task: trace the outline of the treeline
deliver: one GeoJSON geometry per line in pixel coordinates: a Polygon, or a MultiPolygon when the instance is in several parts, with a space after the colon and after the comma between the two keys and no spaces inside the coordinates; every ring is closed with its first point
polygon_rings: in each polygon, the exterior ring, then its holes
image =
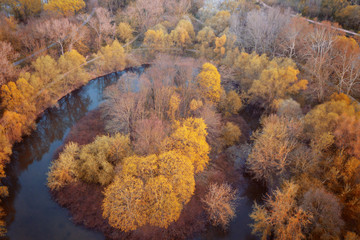
{"type": "Polygon", "coordinates": [[[360,2],[356,0],[327,0],[307,1],[280,0],[278,1],[265,1],[272,5],[276,4],[285,7],[289,7],[307,17],[313,18],[317,18],[321,20],[337,21],[343,28],[353,30],[357,32],[360,30],[360,2]]]}

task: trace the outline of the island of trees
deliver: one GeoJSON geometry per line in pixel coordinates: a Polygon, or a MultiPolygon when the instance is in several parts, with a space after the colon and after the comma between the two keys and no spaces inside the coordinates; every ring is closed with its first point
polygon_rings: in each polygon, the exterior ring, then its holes
{"type": "MultiPolygon", "coordinates": [[[[241,198],[241,180],[244,176],[266,188],[261,202],[254,202],[251,217],[253,234],[263,239],[360,239],[360,90],[360,27],[360,2],[342,0],[298,1],[208,0],[87,0],[50,0],[45,3],[40,0],[2,0],[1,5],[0,26],[0,177],[5,179],[13,145],[36,128],[36,120],[48,107],[54,107],[59,99],[95,78],[136,66],[144,66],[142,74],[128,72],[105,91],[105,102],[75,126],[49,168],[48,187],[57,202],[71,211],[76,222],[101,231],[110,239],[140,238],[185,239],[205,231],[209,224],[225,230],[235,216],[244,214],[236,210],[241,198]],[[89,119],[96,116],[99,129],[86,129],[89,119]],[[78,139],[86,131],[92,132],[87,139],[78,139]],[[87,209],[78,207],[82,200],[87,209]]],[[[1,199],[6,202],[7,186],[3,183],[0,188],[1,199]]],[[[6,222],[1,220],[1,234],[6,236],[6,222]]],[[[0,217],[7,215],[1,208],[0,217]]]]}

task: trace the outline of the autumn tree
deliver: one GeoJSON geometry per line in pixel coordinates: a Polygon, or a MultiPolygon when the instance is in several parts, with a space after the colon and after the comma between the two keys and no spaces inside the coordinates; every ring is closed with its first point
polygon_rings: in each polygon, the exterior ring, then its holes
{"type": "Polygon", "coordinates": [[[349,5],[344,8],[338,10],[335,15],[336,20],[345,28],[348,29],[352,29],[356,31],[359,31],[360,29],[360,6],[356,4],[352,5],[349,5]]]}
{"type": "Polygon", "coordinates": [[[1,107],[4,109],[15,113],[20,114],[24,117],[29,120],[34,118],[36,109],[35,108],[32,101],[33,100],[34,90],[30,84],[29,85],[25,78],[21,78],[15,82],[9,82],[8,84],[1,87],[1,100],[2,98],[1,107]]]}
{"type": "Polygon", "coordinates": [[[351,155],[356,156],[354,157],[360,158],[360,113],[358,113],[357,119],[356,116],[349,116],[345,114],[341,115],[338,121],[338,123],[335,129],[334,134],[336,141],[336,145],[345,150],[351,155]]]}
{"type": "Polygon", "coordinates": [[[194,40],[195,36],[195,34],[192,23],[190,21],[182,19],[179,22],[174,30],[172,30],[169,36],[170,40],[175,47],[179,47],[183,49],[190,46],[194,40]]]}
{"type": "Polygon", "coordinates": [[[55,59],[48,55],[44,55],[46,56],[41,56],[35,60],[32,64],[32,65],[34,69],[35,70],[30,79],[30,84],[36,89],[41,89],[51,83],[60,73],[60,71],[58,67],[58,64],[55,59]]]}
{"type": "Polygon", "coordinates": [[[126,134],[130,133],[133,128],[136,121],[145,118],[145,114],[146,92],[142,92],[138,94],[133,92],[132,91],[130,81],[138,76],[131,76],[127,75],[129,76],[124,76],[119,80],[117,84],[109,87],[106,90],[105,96],[107,100],[102,109],[103,116],[105,120],[105,129],[110,133],[122,132],[122,133],[126,134]]]}
{"type": "Polygon", "coordinates": [[[87,60],[79,53],[75,50],[70,50],[72,51],[67,52],[59,58],[58,62],[58,66],[62,74],[62,75],[58,80],[59,87],[58,92],[65,91],[73,87],[77,87],[81,85],[89,79],[88,74],[83,67],[87,60]]]}
{"type": "Polygon", "coordinates": [[[166,228],[171,222],[175,221],[179,218],[183,205],[189,201],[195,189],[194,173],[194,169],[192,164],[187,157],[176,152],[166,152],[159,155],[151,155],[143,157],[135,156],[129,157],[125,159],[120,173],[116,176],[114,181],[105,191],[105,197],[103,203],[103,216],[108,219],[109,224],[124,231],[134,230],[146,224],[166,228]]]}
{"type": "Polygon", "coordinates": [[[358,216],[360,212],[360,204],[357,200],[360,193],[360,185],[358,181],[359,177],[360,163],[360,159],[355,157],[349,156],[343,152],[340,151],[334,155],[331,161],[326,168],[324,172],[324,179],[328,179],[325,184],[331,191],[337,195],[340,201],[344,207],[342,210],[342,217],[346,222],[348,227],[357,231],[358,231],[360,222],[358,216]]]}
{"type": "Polygon", "coordinates": [[[350,92],[356,91],[356,85],[360,85],[360,48],[358,43],[353,38],[349,38],[344,36],[339,36],[336,40],[333,47],[332,52],[333,59],[332,64],[335,74],[335,84],[338,84],[339,92],[343,92],[350,95],[350,92]]]}
{"type": "Polygon", "coordinates": [[[240,128],[236,125],[230,122],[227,122],[225,126],[223,127],[222,132],[222,137],[224,142],[226,146],[231,146],[236,144],[239,142],[239,138],[240,138],[242,134],[240,128]]]}
{"type": "MultiPolygon", "coordinates": [[[[88,23],[88,24],[93,31],[94,31],[97,38],[98,49],[101,47],[104,41],[108,44],[109,44],[114,37],[116,30],[115,26],[112,24],[113,18],[108,10],[104,8],[96,8],[95,12],[95,16],[92,17],[88,23]]],[[[85,14],[84,17],[88,17],[85,14]]]]}
{"type": "Polygon", "coordinates": [[[12,63],[18,56],[18,53],[15,52],[10,43],[8,43],[0,41],[0,86],[3,84],[15,79],[17,75],[17,70],[12,63]]]}
{"type": "Polygon", "coordinates": [[[314,108],[305,116],[304,127],[306,136],[311,142],[312,148],[317,151],[321,151],[326,149],[331,146],[334,142],[334,131],[338,123],[339,119],[342,114],[346,114],[349,116],[355,116],[356,112],[358,112],[356,105],[352,103],[350,99],[344,94],[335,94],[330,101],[326,102],[322,104],[318,105],[314,108]]]}
{"type": "Polygon", "coordinates": [[[60,153],[59,158],[51,163],[49,170],[47,182],[48,187],[52,190],[58,190],[68,184],[74,182],[76,182],[78,177],[78,173],[77,169],[78,165],[76,157],[78,156],[80,150],[79,146],[75,143],[70,142],[65,146],[64,150],[60,153]]]}
{"type": "Polygon", "coordinates": [[[150,53],[153,54],[157,51],[164,51],[164,49],[167,45],[167,33],[166,33],[162,30],[154,30],[150,29],[145,33],[145,37],[143,43],[149,50],[150,53]]]}
{"type": "Polygon", "coordinates": [[[233,189],[230,185],[225,183],[223,184],[215,184],[217,183],[209,185],[208,191],[202,200],[203,204],[208,216],[209,221],[215,226],[220,226],[225,229],[233,218],[235,217],[238,197],[237,194],[237,190],[233,189]]]}
{"type": "Polygon", "coordinates": [[[125,12],[126,15],[129,19],[132,26],[136,26],[140,31],[144,31],[162,21],[165,12],[164,5],[165,0],[155,0],[150,3],[146,0],[137,0],[130,4],[127,8],[125,12]]]}
{"type": "Polygon", "coordinates": [[[96,69],[101,73],[107,73],[116,72],[124,69],[126,66],[127,61],[126,60],[126,55],[124,49],[116,39],[115,41],[113,41],[111,45],[108,45],[100,49],[97,55],[99,58],[95,63],[96,69]]]}
{"type": "Polygon", "coordinates": [[[219,34],[223,32],[229,25],[230,16],[231,16],[230,12],[222,10],[222,11],[217,12],[216,15],[207,20],[206,23],[208,25],[213,29],[214,29],[217,34],[219,34]]]}
{"type": "Polygon", "coordinates": [[[44,10],[52,12],[65,16],[69,16],[73,15],[78,12],[85,7],[85,2],[82,0],[49,0],[49,2],[44,5],[44,10]]]}
{"type": "Polygon", "coordinates": [[[60,51],[62,56],[67,50],[71,50],[76,42],[80,41],[84,38],[85,34],[84,30],[77,25],[76,23],[72,22],[67,18],[55,18],[40,22],[36,25],[36,29],[39,34],[41,34],[42,38],[47,40],[49,44],[56,42],[60,47],[60,51]]]}
{"type": "Polygon", "coordinates": [[[342,227],[344,226],[344,222],[341,218],[341,213],[342,207],[336,196],[328,192],[324,189],[320,188],[321,189],[311,189],[304,194],[302,203],[301,204],[302,209],[308,212],[312,215],[310,230],[312,238],[325,239],[329,239],[333,238],[335,239],[340,237],[342,227]]]}
{"type": "Polygon", "coordinates": [[[222,93],[221,98],[219,103],[219,107],[222,112],[225,116],[229,116],[233,114],[237,114],[239,110],[240,110],[242,106],[242,102],[241,98],[238,93],[235,92],[237,91],[232,90],[223,95],[222,93]]]}
{"type": "Polygon", "coordinates": [[[116,30],[118,38],[121,43],[128,43],[133,37],[133,33],[136,31],[126,22],[121,22],[118,26],[116,30]]]}
{"type": "Polygon", "coordinates": [[[4,7],[5,11],[9,11],[10,9],[10,13],[14,15],[16,19],[17,19],[21,21],[27,22],[30,17],[38,15],[41,12],[42,8],[42,4],[41,0],[4,0],[0,2],[0,5],[4,5],[7,7],[4,7]]]}
{"type": "Polygon", "coordinates": [[[197,82],[199,86],[199,89],[203,97],[211,101],[216,103],[220,101],[220,97],[223,90],[222,91],[221,82],[221,77],[216,67],[210,63],[205,63],[202,67],[201,71],[197,77],[197,82]]]}
{"type": "Polygon", "coordinates": [[[170,136],[170,137],[164,141],[165,149],[177,151],[180,154],[188,157],[194,166],[195,172],[200,172],[204,170],[209,161],[208,155],[210,151],[210,147],[206,141],[207,132],[206,131],[206,125],[202,119],[196,118],[188,118],[181,122],[175,122],[175,130],[170,136]]]}
{"type": "Polygon", "coordinates": [[[250,215],[254,222],[255,223],[251,225],[253,233],[264,239],[270,236],[274,236],[276,239],[285,240],[296,239],[294,240],[306,239],[306,235],[304,230],[310,223],[312,215],[308,212],[300,207],[299,206],[296,198],[298,193],[299,186],[291,182],[285,182],[281,190],[278,189],[274,191],[271,197],[266,200],[264,205],[258,205],[256,202],[250,215]]]}
{"type": "Polygon", "coordinates": [[[274,185],[278,179],[282,177],[286,172],[291,162],[290,154],[298,145],[298,137],[302,130],[302,125],[298,120],[279,117],[275,115],[272,115],[262,121],[263,126],[262,130],[255,132],[252,137],[254,140],[254,145],[246,163],[249,170],[254,174],[254,178],[258,180],[264,180],[270,187],[274,185]]]}
{"type": "Polygon", "coordinates": [[[313,31],[309,31],[309,33],[304,36],[304,46],[301,50],[300,54],[306,62],[306,67],[307,71],[310,75],[310,82],[314,87],[318,101],[323,101],[327,87],[327,82],[331,73],[331,61],[328,60],[331,58],[331,50],[333,49],[337,34],[335,29],[331,28],[331,24],[324,21],[322,25],[315,25],[313,31]]]}
{"type": "Polygon", "coordinates": [[[284,98],[289,97],[289,95],[298,93],[301,90],[305,90],[307,87],[307,80],[299,80],[297,76],[299,74],[299,70],[289,66],[284,68],[279,67],[276,62],[272,62],[275,64],[271,64],[268,69],[263,70],[259,78],[259,79],[254,80],[248,92],[251,102],[263,101],[267,105],[274,106],[276,100],[284,98]]]}

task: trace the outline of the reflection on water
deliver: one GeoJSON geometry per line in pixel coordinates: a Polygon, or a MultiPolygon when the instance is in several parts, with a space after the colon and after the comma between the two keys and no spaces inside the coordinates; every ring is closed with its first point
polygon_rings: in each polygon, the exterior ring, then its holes
{"type": "MultiPolygon", "coordinates": [[[[7,212],[8,235],[7,239],[15,240],[68,239],[78,240],[81,239],[104,239],[102,234],[88,230],[80,226],[75,225],[70,221],[70,217],[67,210],[62,208],[52,200],[46,185],[46,175],[50,163],[57,148],[61,146],[71,127],[75,125],[78,120],[99,106],[103,99],[103,91],[106,87],[115,82],[122,74],[122,72],[93,80],[86,86],[68,95],[60,100],[58,107],[46,110],[42,117],[38,119],[37,128],[30,136],[24,138],[22,142],[14,146],[11,164],[8,166],[6,183],[9,187],[10,195],[3,204],[7,212]]],[[[140,74],[144,68],[134,68],[133,70],[140,74]]]]}

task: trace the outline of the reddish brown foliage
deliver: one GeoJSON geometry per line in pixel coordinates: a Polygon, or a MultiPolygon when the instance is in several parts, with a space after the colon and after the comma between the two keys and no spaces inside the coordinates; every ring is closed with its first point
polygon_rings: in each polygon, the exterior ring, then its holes
{"type": "Polygon", "coordinates": [[[103,121],[101,119],[101,113],[99,109],[95,109],[97,110],[92,111],[82,118],[79,121],[71,130],[68,136],[67,136],[65,140],[65,144],[71,141],[74,142],[78,143],[80,145],[84,145],[93,142],[96,136],[105,133],[103,121]]]}

